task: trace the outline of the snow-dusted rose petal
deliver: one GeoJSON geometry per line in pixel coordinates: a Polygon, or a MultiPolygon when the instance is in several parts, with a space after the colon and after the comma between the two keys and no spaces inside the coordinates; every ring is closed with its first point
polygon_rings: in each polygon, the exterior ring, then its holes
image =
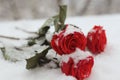
{"type": "Polygon", "coordinates": [[[90,51],[95,54],[99,54],[99,53],[103,52],[106,46],[107,40],[105,30],[104,31],[103,27],[99,26],[94,26],[94,27],[89,33],[88,31],[87,40],[87,46],[90,51]]]}
{"type": "Polygon", "coordinates": [[[54,35],[53,36],[52,40],[51,41],[51,45],[54,50],[60,55],[65,54],[70,54],[76,50],[76,48],[78,48],[82,50],[85,50],[86,45],[87,41],[86,38],[82,32],[81,29],[76,27],[72,25],[66,25],[66,28],[58,33],[54,35]]]}
{"type": "Polygon", "coordinates": [[[94,63],[94,59],[89,52],[85,52],[78,49],[73,53],[68,55],[62,55],[61,68],[62,72],[66,74],[66,75],[70,75],[75,77],[76,78],[78,79],[76,80],[83,80],[85,78],[89,77],[91,73],[92,68],[94,63]]]}

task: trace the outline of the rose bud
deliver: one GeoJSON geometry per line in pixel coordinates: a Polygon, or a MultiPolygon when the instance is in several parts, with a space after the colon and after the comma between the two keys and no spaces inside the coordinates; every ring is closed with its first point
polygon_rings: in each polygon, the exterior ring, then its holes
{"type": "Polygon", "coordinates": [[[87,40],[80,28],[76,27],[72,25],[66,25],[66,28],[58,33],[54,35],[53,36],[52,40],[51,41],[51,45],[54,50],[60,55],[65,54],[70,54],[76,50],[76,48],[78,48],[82,50],[86,50],[85,49],[87,42],[87,40]]]}
{"type": "Polygon", "coordinates": [[[91,73],[92,68],[94,64],[94,59],[91,55],[90,56],[88,52],[85,53],[85,52],[78,50],[78,51],[73,53],[73,54],[66,55],[62,55],[61,67],[61,71],[64,73],[68,76],[72,76],[76,78],[78,80],[82,80],[89,77],[91,73]]]}
{"type": "Polygon", "coordinates": [[[88,33],[87,38],[87,46],[90,51],[94,54],[98,54],[104,51],[104,50],[106,46],[107,40],[105,30],[104,31],[103,27],[99,26],[94,26],[94,28],[88,33]]]}

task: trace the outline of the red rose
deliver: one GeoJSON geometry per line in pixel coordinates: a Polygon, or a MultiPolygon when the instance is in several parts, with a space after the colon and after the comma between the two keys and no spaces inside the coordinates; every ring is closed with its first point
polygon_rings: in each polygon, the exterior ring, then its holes
{"type": "Polygon", "coordinates": [[[76,50],[76,48],[78,48],[82,50],[85,50],[86,45],[87,41],[82,31],[81,33],[81,29],[78,28],[71,25],[67,25],[65,29],[60,32],[60,33],[53,35],[53,37],[51,41],[51,45],[54,50],[60,55],[65,54],[70,54],[76,50]]]}
{"type": "Polygon", "coordinates": [[[73,76],[77,78],[77,80],[82,80],[86,78],[88,78],[91,73],[92,68],[94,63],[94,60],[92,56],[90,56],[84,59],[80,60],[79,60],[77,64],[74,62],[73,58],[70,57],[68,62],[66,63],[67,62],[62,62],[61,68],[62,72],[66,74],[67,75],[73,76]]]}
{"type": "Polygon", "coordinates": [[[93,58],[94,57],[90,56],[85,59],[81,60],[80,60],[78,64],[76,65],[79,66],[78,69],[78,74],[77,75],[79,76],[76,76],[80,79],[78,80],[82,79],[81,80],[85,78],[89,77],[90,73],[91,73],[91,69],[92,69],[94,63],[93,58]]]}
{"type": "Polygon", "coordinates": [[[103,27],[99,26],[94,26],[94,28],[88,33],[87,38],[87,46],[90,51],[95,54],[97,54],[104,51],[107,41],[106,34],[105,33],[105,29],[104,31],[103,27]]]}

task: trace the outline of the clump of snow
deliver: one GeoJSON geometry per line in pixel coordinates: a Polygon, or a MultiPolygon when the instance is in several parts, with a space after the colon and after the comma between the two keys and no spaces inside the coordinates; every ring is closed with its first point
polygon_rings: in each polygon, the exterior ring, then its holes
{"type": "Polygon", "coordinates": [[[68,35],[69,34],[74,34],[74,32],[78,32],[83,34],[81,30],[81,28],[78,28],[70,24],[68,25],[67,26],[67,27],[65,31],[64,36],[68,35]]]}
{"type": "Polygon", "coordinates": [[[56,65],[54,61],[50,61],[48,64],[44,65],[44,67],[49,68],[57,68],[57,63],[56,65]]]}
{"type": "Polygon", "coordinates": [[[66,55],[62,55],[62,61],[67,63],[69,60],[69,58],[72,58],[74,61],[76,65],[80,60],[81,60],[86,58],[90,56],[93,56],[87,51],[83,51],[77,48],[76,47],[76,51],[72,53],[67,55],[66,53],[66,55]]]}
{"type": "MultiPolygon", "coordinates": [[[[97,29],[92,29],[88,32],[92,33],[96,33],[97,29]]],[[[99,34],[104,30],[102,26],[102,28],[98,30],[100,31],[98,32],[99,34]]]]}
{"type": "MultiPolygon", "coordinates": [[[[41,46],[38,44],[35,45],[30,47],[23,46],[21,47],[12,46],[6,45],[4,46],[5,50],[5,54],[8,58],[8,60],[13,61],[17,61],[29,58],[32,56],[34,56],[36,54],[36,50],[38,54],[39,53],[41,52],[49,46],[41,46]]],[[[3,53],[1,52],[0,52],[1,54],[3,53]]]]}
{"type": "Polygon", "coordinates": [[[45,37],[48,42],[51,42],[52,38],[52,37],[54,34],[55,30],[54,26],[50,26],[50,28],[46,34],[45,37]]]}
{"type": "Polygon", "coordinates": [[[89,39],[91,42],[93,38],[92,37],[91,35],[89,38],[89,39]]]}
{"type": "MultiPolygon", "coordinates": [[[[88,32],[91,33],[96,33],[97,29],[92,29],[88,32]]],[[[98,32],[100,35],[103,30],[104,30],[103,27],[101,29],[100,28],[98,32]]],[[[92,35],[90,35],[89,40],[93,41],[92,40],[92,35]]],[[[98,37],[97,37],[98,39],[100,38],[98,37]]]]}
{"type": "Polygon", "coordinates": [[[50,49],[47,54],[46,57],[49,59],[53,59],[51,58],[56,57],[56,52],[52,49],[50,49]]]}
{"type": "Polygon", "coordinates": [[[47,41],[50,42],[51,42],[53,34],[53,33],[49,31],[45,34],[47,35],[45,36],[47,41]]]}

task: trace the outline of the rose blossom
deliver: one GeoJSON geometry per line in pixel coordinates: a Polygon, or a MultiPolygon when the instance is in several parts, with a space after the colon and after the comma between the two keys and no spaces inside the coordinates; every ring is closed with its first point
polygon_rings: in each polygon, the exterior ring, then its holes
{"type": "Polygon", "coordinates": [[[94,58],[90,55],[89,54],[84,52],[78,51],[76,54],[76,52],[72,54],[66,55],[61,56],[63,57],[61,64],[61,68],[62,72],[69,76],[70,74],[70,76],[74,76],[77,80],[82,80],[89,77],[91,73],[92,68],[94,64],[94,58]]]}
{"type": "Polygon", "coordinates": [[[66,25],[66,28],[57,34],[53,35],[53,37],[51,41],[51,45],[54,50],[60,55],[65,54],[70,54],[76,50],[76,48],[78,48],[82,50],[85,50],[86,45],[87,41],[86,38],[80,28],[76,27],[72,25],[66,25]]]}
{"type": "Polygon", "coordinates": [[[107,41],[106,34],[105,33],[105,29],[104,31],[103,27],[99,26],[94,26],[94,27],[89,33],[88,31],[87,40],[87,46],[90,51],[95,54],[98,54],[104,51],[107,41]]]}

